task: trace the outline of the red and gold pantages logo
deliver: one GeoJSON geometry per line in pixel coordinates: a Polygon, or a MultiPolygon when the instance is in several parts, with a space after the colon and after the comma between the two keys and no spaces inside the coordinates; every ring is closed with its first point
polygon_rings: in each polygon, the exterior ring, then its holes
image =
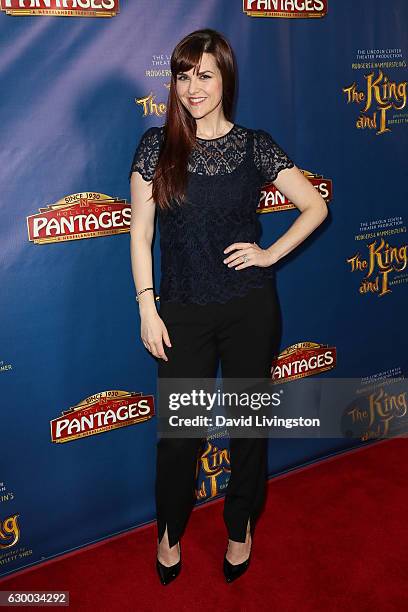
{"type": "Polygon", "coordinates": [[[8,14],[18,16],[31,16],[35,15],[40,16],[46,15],[84,17],[114,17],[119,11],[119,0],[0,0],[0,9],[8,14]]]}
{"type": "Polygon", "coordinates": [[[327,345],[305,341],[290,346],[283,350],[277,358],[272,363],[271,371],[272,379],[281,382],[285,382],[317,374],[334,368],[336,364],[336,348],[327,345]]]}
{"type": "Polygon", "coordinates": [[[52,442],[61,443],[68,442],[78,438],[97,434],[117,428],[135,424],[148,420],[154,416],[154,399],[152,395],[144,395],[140,392],[129,392],[117,390],[110,390],[95,394],[85,399],[75,406],[62,412],[62,416],[50,421],[52,442]]]}
{"type": "Polygon", "coordinates": [[[117,198],[112,198],[104,194],[98,193],[86,192],[68,195],[54,204],[39,209],[40,212],[27,217],[28,236],[30,241],[40,244],[86,238],[91,238],[121,233],[129,231],[131,211],[130,204],[125,200],[117,198]]]}
{"type": "Polygon", "coordinates": [[[360,284],[359,291],[361,294],[376,293],[379,298],[391,292],[390,285],[395,284],[399,284],[399,279],[391,280],[388,276],[394,272],[398,274],[404,271],[407,266],[407,245],[403,245],[396,247],[392,247],[382,239],[379,243],[375,240],[367,245],[368,251],[368,258],[364,258],[359,252],[345,261],[350,265],[351,272],[366,272],[360,284]]]}
{"type": "Polygon", "coordinates": [[[378,76],[372,72],[365,76],[366,81],[364,89],[360,90],[355,82],[348,86],[342,89],[346,97],[347,104],[354,104],[363,105],[360,116],[356,119],[356,127],[359,129],[376,129],[376,136],[392,130],[387,127],[387,111],[400,110],[406,107],[407,99],[407,81],[396,82],[389,79],[380,68],[378,76]],[[372,109],[371,116],[367,114],[372,109]]]}
{"type": "Polygon", "coordinates": [[[327,14],[328,8],[328,0],[243,0],[243,12],[252,17],[270,17],[293,18],[316,18],[323,17],[327,14]]]}
{"type": "MultiPolygon", "coordinates": [[[[275,185],[272,183],[262,187],[259,203],[257,209],[257,213],[268,213],[297,208],[295,206],[286,196],[279,192],[275,185]]],[[[314,174],[305,170],[301,170],[306,178],[310,181],[320,194],[325,200],[327,204],[332,200],[333,194],[333,185],[331,179],[327,179],[320,175],[314,174]]]]}

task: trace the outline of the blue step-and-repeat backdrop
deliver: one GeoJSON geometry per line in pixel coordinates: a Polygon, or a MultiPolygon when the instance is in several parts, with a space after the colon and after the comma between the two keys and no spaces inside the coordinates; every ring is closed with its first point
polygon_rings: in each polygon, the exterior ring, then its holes
{"type": "MultiPolygon", "coordinates": [[[[235,50],[240,75],[235,121],[244,126],[268,130],[329,204],[329,217],[310,237],[275,266],[283,322],[282,340],[273,375],[284,382],[299,377],[354,377],[362,386],[391,377],[404,377],[407,367],[406,345],[407,219],[407,39],[408,5],[405,0],[269,0],[0,0],[1,156],[1,298],[0,382],[1,386],[0,576],[154,521],[157,364],[140,340],[140,322],[130,264],[130,198],[128,174],[135,147],[146,128],[164,124],[170,76],[169,59],[175,44],[190,31],[208,27],[224,33],[235,50]]],[[[270,477],[375,440],[382,431],[372,423],[362,438],[270,439],[269,446],[270,477]]],[[[228,439],[208,439],[198,466],[197,504],[223,495],[229,476],[228,439]]],[[[291,225],[300,212],[272,183],[260,192],[259,211],[263,232],[261,246],[268,246],[291,225]]],[[[158,234],[154,246],[155,281],[158,288],[160,256],[158,234]]]]}

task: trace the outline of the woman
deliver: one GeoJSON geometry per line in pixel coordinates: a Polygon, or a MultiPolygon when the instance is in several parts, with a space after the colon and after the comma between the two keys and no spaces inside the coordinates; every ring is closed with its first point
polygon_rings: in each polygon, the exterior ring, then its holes
{"type": "MultiPolygon", "coordinates": [[[[165,126],[146,129],[134,154],[130,172],[132,209],[131,224],[131,260],[141,320],[141,337],[145,346],[158,361],[158,377],[215,377],[220,359],[223,378],[269,377],[272,357],[279,349],[280,323],[273,264],[298,246],[327,216],[326,203],[293,162],[266,131],[247,128],[231,121],[235,87],[235,61],[232,49],[223,35],[211,29],[194,31],[178,43],[171,56],[171,79],[165,126]],[[257,210],[261,186],[273,182],[302,212],[286,233],[266,249],[259,246],[260,226],[257,210]],[[156,208],[158,212],[161,254],[160,311],[156,309],[153,282],[151,249],[156,208]]],[[[181,570],[180,538],[194,502],[196,467],[202,439],[162,438],[157,443],[156,500],[158,532],[156,568],[163,584],[169,584],[181,570]]],[[[223,564],[224,577],[229,582],[240,576],[248,567],[255,524],[264,500],[267,474],[266,439],[230,438],[231,472],[225,499],[223,516],[229,537],[223,564]]]]}

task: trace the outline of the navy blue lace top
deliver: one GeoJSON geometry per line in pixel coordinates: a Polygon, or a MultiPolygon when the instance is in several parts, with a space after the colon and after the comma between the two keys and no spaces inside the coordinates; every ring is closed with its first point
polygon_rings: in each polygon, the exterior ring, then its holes
{"type": "MultiPolygon", "coordinates": [[[[198,137],[189,159],[186,201],[179,206],[174,205],[172,210],[163,211],[157,206],[160,237],[161,262],[160,301],[205,304],[211,302],[225,303],[231,298],[245,295],[251,288],[264,286],[268,279],[274,276],[274,267],[251,266],[238,270],[223,263],[224,259],[233,253],[223,254],[224,249],[232,243],[241,242],[258,243],[261,233],[259,214],[256,210],[259,203],[261,187],[275,180],[282,169],[293,167],[294,163],[266,130],[255,130],[235,124],[225,136],[213,139],[202,139],[198,137]]],[[[129,175],[129,181],[133,171],[138,171],[145,180],[152,180],[163,136],[163,127],[151,127],[144,132],[134,154],[129,175]]]]}

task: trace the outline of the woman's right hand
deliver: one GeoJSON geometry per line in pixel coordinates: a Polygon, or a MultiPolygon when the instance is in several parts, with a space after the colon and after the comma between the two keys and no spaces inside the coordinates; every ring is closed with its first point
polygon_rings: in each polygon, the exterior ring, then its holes
{"type": "Polygon", "coordinates": [[[141,323],[141,338],[144,345],[155,357],[165,359],[163,360],[168,361],[168,359],[164,351],[163,340],[167,346],[172,347],[167,329],[163,321],[159,315],[155,306],[147,310],[140,309],[141,323]]]}

